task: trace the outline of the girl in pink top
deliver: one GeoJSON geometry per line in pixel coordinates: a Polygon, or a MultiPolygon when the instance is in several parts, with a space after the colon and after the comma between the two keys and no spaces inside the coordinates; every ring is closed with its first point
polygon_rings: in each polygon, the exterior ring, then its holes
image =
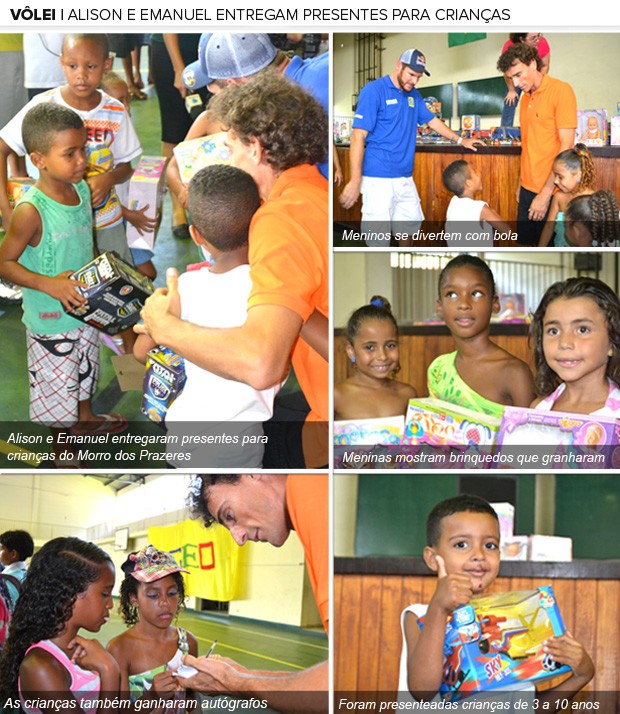
{"type": "Polygon", "coordinates": [[[532,319],[531,337],[535,347],[536,371],[536,386],[539,396],[530,406],[537,409],[616,417],[620,414],[620,300],[614,291],[600,280],[586,277],[577,277],[553,284],[546,292],[532,319]]]}
{"type": "Polygon", "coordinates": [[[96,633],[107,622],[112,603],[112,593],[115,577],[114,565],[108,555],[95,545],[72,537],[60,537],[48,542],[34,555],[12,618],[0,665],[0,690],[2,697],[21,698],[22,706],[26,712],[45,712],[64,699],[68,708],[83,707],[87,698],[116,697],[119,687],[119,669],[115,661],[97,640],[87,639],[77,634],[80,628],[96,633]]]}

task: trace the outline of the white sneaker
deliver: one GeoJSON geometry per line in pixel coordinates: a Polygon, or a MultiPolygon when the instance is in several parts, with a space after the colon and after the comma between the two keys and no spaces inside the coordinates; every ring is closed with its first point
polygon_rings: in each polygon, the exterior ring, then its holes
{"type": "Polygon", "coordinates": [[[0,305],[19,305],[22,301],[22,292],[21,288],[11,283],[0,278],[0,305]]]}

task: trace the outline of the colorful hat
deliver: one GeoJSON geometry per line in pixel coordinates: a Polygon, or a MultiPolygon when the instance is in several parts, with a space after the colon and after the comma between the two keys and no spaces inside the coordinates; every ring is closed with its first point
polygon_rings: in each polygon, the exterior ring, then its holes
{"type": "Polygon", "coordinates": [[[413,71],[426,74],[428,77],[430,74],[426,69],[426,59],[423,53],[416,49],[408,49],[401,54],[399,61],[404,64],[409,66],[413,71]]]}
{"type": "Polygon", "coordinates": [[[142,550],[130,554],[122,567],[123,572],[130,575],[140,582],[153,582],[176,572],[189,572],[181,567],[172,555],[166,552],[159,550],[151,545],[147,545],[142,550]]]}

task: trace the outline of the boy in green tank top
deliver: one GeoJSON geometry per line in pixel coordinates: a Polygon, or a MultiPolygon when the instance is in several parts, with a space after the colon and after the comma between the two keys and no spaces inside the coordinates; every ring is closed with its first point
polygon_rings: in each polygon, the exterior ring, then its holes
{"type": "Polygon", "coordinates": [[[15,209],[9,230],[0,248],[0,275],[23,287],[23,321],[27,329],[28,368],[30,383],[30,417],[32,421],[49,427],[55,436],[53,448],[57,458],[67,447],[59,445],[59,434],[70,430],[74,434],[111,432],[126,429],[127,421],[117,415],[94,415],[90,401],[96,389],[99,370],[99,340],[95,330],[66,314],[62,308],[76,307],[84,303],[76,281],[69,278],[70,274],[94,258],[89,187],[83,179],[86,166],[86,130],[80,116],[66,107],[46,102],[33,107],[25,116],[22,129],[24,141],[32,162],[39,171],[39,180],[26,193],[15,209]]]}

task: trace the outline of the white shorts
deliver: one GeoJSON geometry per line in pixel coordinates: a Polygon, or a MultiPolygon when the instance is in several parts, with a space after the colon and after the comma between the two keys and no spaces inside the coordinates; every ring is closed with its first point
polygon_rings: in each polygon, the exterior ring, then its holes
{"type": "Polygon", "coordinates": [[[366,245],[389,246],[390,242],[390,236],[396,233],[406,233],[410,234],[419,229],[424,217],[418,192],[412,177],[390,178],[380,178],[363,176],[361,188],[362,198],[362,232],[367,234],[366,245]]]}

